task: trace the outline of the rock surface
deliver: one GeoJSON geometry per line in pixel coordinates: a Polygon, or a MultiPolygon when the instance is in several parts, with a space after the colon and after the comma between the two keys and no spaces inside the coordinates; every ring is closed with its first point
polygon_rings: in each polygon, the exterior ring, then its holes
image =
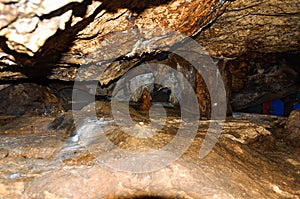
{"type": "Polygon", "coordinates": [[[61,98],[53,93],[50,88],[40,85],[28,83],[9,85],[0,91],[0,115],[20,116],[25,114],[32,115],[42,115],[40,114],[49,115],[54,114],[63,111],[63,109],[61,106],[61,98]]]}
{"type": "MultiPolygon", "coordinates": [[[[229,82],[230,80],[231,101],[232,109],[242,111],[249,107],[261,104],[265,102],[272,101],[278,99],[283,99],[293,94],[300,92],[300,67],[299,69],[300,63],[297,54],[265,54],[251,53],[246,56],[230,61],[228,61],[226,66],[230,75],[229,82]]],[[[291,107],[294,102],[285,103],[288,112],[284,115],[287,116],[292,109],[291,107]]]]}
{"type": "Polygon", "coordinates": [[[286,139],[290,141],[292,145],[293,145],[299,148],[300,146],[300,111],[299,109],[297,110],[292,111],[288,119],[286,128],[287,134],[286,139]]]}
{"type": "MultiPolygon", "coordinates": [[[[13,120],[1,126],[0,144],[1,148],[0,171],[0,194],[6,198],[97,198],[140,198],[144,197],[171,198],[299,198],[299,181],[300,153],[299,148],[294,148],[274,136],[273,129],[279,123],[285,124],[287,119],[273,116],[267,116],[235,114],[234,118],[224,124],[224,128],[218,142],[211,152],[203,159],[199,158],[199,150],[207,131],[209,121],[200,121],[197,134],[187,151],[178,159],[167,166],[151,172],[135,173],[116,170],[101,162],[114,155],[115,148],[107,148],[107,151],[100,151],[107,145],[101,141],[101,135],[91,131],[85,131],[80,134],[69,135],[75,132],[72,121],[72,113],[68,112],[55,120],[52,116],[28,117],[21,117],[17,120],[13,120]],[[84,137],[89,139],[89,142],[84,142],[84,137]]],[[[106,132],[106,136],[120,149],[136,152],[159,149],[169,143],[176,134],[180,120],[175,113],[167,118],[163,131],[145,139],[128,135],[118,129],[111,118],[110,103],[98,101],[96,105],[98,120],[82,123],[81,127],[97,121],[106,132]]],[[[136,122],[146,121],[144,114],[131,109],[131,116],[136,122]]],[[[86,115],[94,107],[90,105],[83,108],[86,115]]],[[[136,135],[148,128],[141,125],[136,135]]]]}
{"type": "Polygon", "coordinates": [[[111,82],[114,82],[132,68],[140,66],[150,60],[161,60],[156,63],[168,63],[175,69],[185,73],[189,81],[193,84],[200,103],[200,109],[204,117],[209,117],[212,108],[210,103],[211,97],[203,80],[199,74],[189,75],[188,72],[196,73],[191,68],[191,63],[186,63],[168,52],[176,44],[180,43],[184,37],[178,33],[193,37],[212,57],[217,59],[227,92],[229,114],[232,105],[234,111],[239,111],[258,104],[287,96],[299,92],[299,62],[293,63],[280,57],[284,55],[296,58],[299,54],[299,4],[294,0],[283,1],[279,0],[271,1],[256,0],[251,2],[242,0],[228,1],[218,1],[210,0],[202,1],[166,0],[146,2],[133,0],[128,2],[118,1],[60,1],[54,5],[46,0],[42,1],[0,2],[3,12],[0,28],[0,81],[22,80],[26,79],[43,83],[50,79],[70,82],[74,81],[80,66],[88,68],[83,79],[96,80],[102,84],[112,88],[111,82]]]}
{"type": "MultiPolygon", "coordinates": [[[[117,0],[112,2],[108,1],[60,1],[56,6],[48,6],[48,1],[33,2],[29,1],[14,3],[1,2],[5,19],[1,21],[1,40],[0,45],[4,66],[0,75],[1,79],[10,79],[30,78],[35,79],[47,77],[64,80],[74,80],[78,64],[92,64],[92,68],[106,67],[105,62],[126,57],[130,57],[166,50],[181,39],[175,35],[169,35],[173,30],[189,36],[197,36],[197,40],[214,58],[237,57],[251,51],[269,53],[295,51],[299,51],[299,5],[295,0],[283,1],[264,1],[258,0],[250,2],[242,0],[230,1],[215,1],[211,0],[201,1],[185,1],[181,0],[171,1],[165,0],[149,2],[131,1],[126,3],[117,0]],[[42,67],[43,73],[35,74],[42,67]],[[155,46],[160,46],[157,50],[155,46]]],[[[135,65],[137,59],[129,61],[118,60],[111,65],[110,75],[116,68],[120,68],[112,78],[116,78],[135,65]]]]}
{"type": "Polygon", "coordinates": [[[115,0],[117,1],[63,1],[55,6],[44,7],[49,1],[34,2],[28,1],[9,4],[4,2],[0,5],[6,11],[3,16],[8,18],[1,23],[2,28],[0,32],[1,38],[0,47],[7,59],[16,63],[16,65],[5,67],[7,72],[15,69],[8,79],[14,79],[13,74],[24,75],[32,79],[45,78],[55,72],[55,68],[61,67],[53,78],[73,80],[76,69],[71,67],[75,64],[92,64],[101,65],[108,61],[128,57],[132,57],[137,54],[152,53],[156,51],[155,46],[159,46],[160,49],[168,50],[170,46],[181,40],[174,31],[181,32],[189,36],[198,33],[206,24],[215,19],[223,4],[218,1],[195,1],[191,2],[183,0],[171,1],[167,0],[155,1],[135,1],[126,2],[115,0]],[[69,71],[67,76],[61,76],[64,70],[69,71]],[[43,68],[43,73],[35,74],[41,67],[43,68]],[[7,12],[11,9],[16,12],[7,12]],[[56,65],[60,62],[62,66],[56,65]],[[25,70],[19,67],[24,66],[25,70]]]}
{"type": "MultiPolygon", "coordinates": [[[[0,0],[0,196],[6,198],[207,198],[299,198],[300,167],[299,134],[299,111],[292,112],[289,118],[264,115],[235,114],[226,121],[219,137],[217,128],[209,128],[216,120],[194,121],[197,115],[183,120],[176,92],[188,90],[181,81],[186,78],[193,89],[198,100],[201,117],[208,119],[213,111],[227,106],[229,115],[231,115],[230,106],[235,110],[240,110],[272,100],[296,94],[299,90],[299,34],[300,4],[295,0],[241,0],[229,1],[207,0],[170,0],[138,1],[104,0],[18,1],[0,0]],[[117,83],[127,86],[129,91],[134,91],[139,83],[153,79],[153,74],[147,73],[140,80],[134,72],[135,77],[128,77],[126,73],[146,64],[166,65],[155,73],[164,86],[147,85],[148,93],[138,92],[131,97],[136,106],[130,107],[120,103],[116,112],[111,111],[111,97],[117,83]],[[128,163],[128,155],[121,150],[138,153],[153,151],[163,149],[154,161],[144,158],[128,163]],[[212,143],[219,138],[212,151],[202,159],[200,148],[204,143],[212,143]],[[196,46],[183,50],[184,54],[178,54],[187,42],[183,42],[186,34],[198,42],[196,46]],[[208,66],[207,75],[196,73],[194,63],[208,66]],[[209,83],[220,89],[219,79],[223,79],[225,90],[210,90],[209,83]],[[185,128],[186,132],[192,132],[197,127],[195,137],[177,132],[181,128],[185,128]],[[147,168],[145,172],[127,172],[133,168],[139,170],[147,168]],[[215,94],[222,96],[222,101],[214,102],[215,94]],[[180,156],[167,164],[167,160],[175,154],[180,156]],[[190,144],[184,154],[179,153],[188,144],[190,144]],[[165,89],[167,95],[156,96],[165,89]],[[156,104],[164,97],[164,105],[156,104]],[[122,114],[125,110],[130,112],[125,118],[122,114]],[[212,66],[217,66],[220,72],[212,70],[212,66]],[[214,59],[208,60],[207,51],[214,59]],[[73,87],[76,74],[79,79],[73,87]],[[74,91],[79,97],[71,98],[74,91]],[[120,114],[121,118],[115,118],[113,114],[120,114]],[[178,73],[168,71],[166,66],[178,73]],[[76,73],[83,67],[87,69],[76,73]],[[95,116],[89,115],[96,110],[95,116]],[[120,121],[127,125],[120,126],[120,121]]],[[[198,107],[186,111],[190,114],[197,112],[198,107]]],[[[186,103],[194,104],[187,98],[186,103]]]]}
{"type": "Polygon", "coordinates": [[[212,25],[196,38],[209,52],[214,57],[226,57],[230,58],[239,56],[250,51],[265,53],[296,51],[299,51],[300,34],[298,21],[300,16],[300,5],[292,0],[282,1],[284,0],[266,0],[268,1],[258,0],[251,1],[243,0],[235,0],[228,6],[224,12],[212,25]]]}

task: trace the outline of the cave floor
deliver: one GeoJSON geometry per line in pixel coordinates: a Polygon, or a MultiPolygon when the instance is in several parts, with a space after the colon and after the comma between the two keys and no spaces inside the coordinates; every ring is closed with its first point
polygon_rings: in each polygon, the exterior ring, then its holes
{"type": "MultiPolygon", "coordinates": [[[[108,110],[106,102],[97,102],[100,107],[97,111],[98,119],[93,122],[100,123],[107,138],[118,147],[112,149],[103,142],[103,134],[95,133],[90,129],[86,128],[87,135],[82,135],[75,134],[71,111],[55,116],[23,116],[18,118],[10,116],[0,116],[0,198],[146,198],[280,198],[300,198],[300,149],[289,145],[283,138],[286,118],[282,117],[242,114],[236,114],[225,122],[220,136],[212,151],[204,158],[199,158],[199,151],[205,137],[210,121],[199,121],[199,127],[196,135],[188,149],[184,154],[168,164],[152,171],[142,172],[131,172],[121,165],[113,165],[102,163],[111,158],[121,158],[113,155],[118,148],[133,152],[142,152],[160,149],[173,140],[179,127],[180,119],[171,113],[159,134],[147,137],[145,116],[139,112],[131,111],[132,116],[139,126],[138,130],[134,128],[137,134],[130,136],[119,130],[108,110]],[[114,166],[122,169],[115,169],[114,166]]],[[[90,120],[85,120],[80,127],[85,127],[90,120]]],[[[87,106],[84,110],[88,111],[92,107],[87,106]]],[[[116,160],[113,164],[123,164],[116,160]]],[[[157,123],[164,122],[157,119],[157,123]]]]}

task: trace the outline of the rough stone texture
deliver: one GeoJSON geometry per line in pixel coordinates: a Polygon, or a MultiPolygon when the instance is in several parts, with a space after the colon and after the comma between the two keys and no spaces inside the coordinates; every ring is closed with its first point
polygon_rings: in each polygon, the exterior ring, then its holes
{"type": "MultiPolygon", "coordinates": [[[[297,51],[299,46],[299,4],[294,0],[285,1],[273,0],[264,1],[260,0],[252,1],[237,0],[232,2],[226,1],[223,5],[218,1],[185,1],[181,0],[171,1],[151,1],[151,3],[136,1],[125,2],[116,0],[112,2],[108,1],[94,1],[72,2],[62,1],[55,7],[51,6],[45,10],[36,6],[47,2],[42,1],[35,4],[29,1],[9,4],[1,3],[4,11],[10,9],[16,12],[3,12],[7,20],[3,20],[1,33],[6,36],[1,37],[1,48],[6,54],[2,54],[3,59],[10,64],[2,66],[1,79],[16,79],[24,77],[35,78],[46,76],[56,79],[73,80],[77,69],[76,64],[92,64],[92,68],[107,67],[106,62],[122,57],[130,57],[156,51],[154,46],[161,46],[160,50],[167,50],[169,46],[180,39],[173,35],[166,36],[172,29],[190,36],[198,33],[212,21],[213,25],[206,28],[202,33],[197,36],[197,40],[214,57],[236,57],[249,51],[268,52],[276,52],[297,51]],[[21,22],[36,19],[37,28],[30,32],[26,24],[21,22]],[[44,27],[42,32],[36,31],[48,20],[55,20],[48,27],[44,27]],[[19,23],[18,27],[24,29],[26,34],[20,33],[14,27],[19,23]],[[64,30],[53,30],[53,26],[59,28],[58,24],[65,26],[64,30]],[[20,7],[28,7],[29,11],[16,10],[20,7]],[[32,55],[33,57],[18,53],[20,51],[32,55]],[[42,67],[44,73],[33,74],[37,72],[42,67]],[[9,36],[15,32],[21,37],[9,36]],[[217,20],[213,20],[226,9],[225,11],[217,20]],[[22,38],[17,43],[12,40],[17,38],[22,38]],[[17,66],[12,66],[10,61],[16,62],[17,66]],[[37,11],[36,18],[30,16],[37,11]],[[25,69],[19,66],[24,65],[25,69]]],[[[110,79],[116,78],[135,65],[136,60],[128,61],[119,60],[110,65],[110,75],[116,68],[120,68],[110,79]]]]}
{"type": "Polygon", "coordinates": [[[150,109],[152,104],[151,101],[152,100],[151,95],[147,88],[144,88],[142,91],[141,97],[142,103],[141,101],[140,109],[144,110],[148,110],[150,109]]]}
{"type": "MultiPolygon", "coordinates": [[[[7,21],[2,22],[0,35],[2,35],[0,42],[1,50],[9,55],[13,55],[12,61],[17,64],[16,70],[30,78],[38,78],[38,76],[48,76],[54,67],[61,58],[63,65],[67,64],[68,68],[71,64],[95,63],[100,66],[102,62],[116,59],[124,56],[131,57],[137,54],[142,54],[148,52],[153,52],[157,49],[151,46],[158,46],[166,50],[175,42],[178,42],[181,38],[171,32],[174,30],[189,35],[197,34],[208,23],[215,19],[223,4],[218,1],[213,1],[209,0],[203,1],[198,0],[190,2],[183,0],[171,1],[167,0],[155,1],[138,1],[134,0],[125,2],[116,0],[114,1],[90,1],[74,2],[62,1],[55,6],[51,6],[44,11],[43,5],[48,3],[48,1],[33,2],[27,1],[9,4],[1,2],[4,11],[9,10],[11,6],[17,11],[14,13],[6,12],[2,13],[4,17],[8,16],[7,21]],[[43,74],[32,74],[42,67],[43,69],[43,74]],[[26,66],[25,70],[21,70],[20,66],[26,66]],[[28,8],[28,10],[21,10],[22,7],[28,8]],[[30,69],[31,74],[26,70],[30,69]],[[43,25],[48,23],[48,27],[43,25]],[[63,53],[69,49],[68,53],[63,53]],[[21,29],[24,31],[17,31],[21,29]]],[[[75,76],[64,77],[60,75],[59,79],[66,78],[70,80],[75,76]]],[[[10,71],[15,67],[11,66],[6,70],[10,71]]]]}
{"type": "MultiPolygon", "coordinates": [[[[252,52],[245,56],[240,57],[234,60],[228,61],[226,65],[226,68],[230,75],[229,79],[230,83],[229,89],[232,93],[231,98],[232,109],[241,111],[248,107],[281,98],[284,98],[294,93],[300,92],[300,70],[299,66],[300,64],[297,53],[269,54],[262,53],[262,54],[252,52]]],[[[287,106],[292,103],[286,103],[288,111],[291,111],[291,107],[287,106]]]]}
{"type": "Polygon", "coordinates": [[[61,106],[61,99],[52,92],[50,88],[41,85],[26,83],[22,83],[24,84],[20,84],[8,85],[0,91],[0,115],[19,116],[25,114],[34,115],[38,115],[42,114],[46,115],[55,114],[63,110],[61,106]]]}
{"type": "MultiPolygon", "coordinates": [[[[0,143],[1,151],[0,166],[0,194],[6,198],[129,198],[157,197],[162,198],[295,198],[299,197],[299,181],[300,151],[274,137],[272,128],[279,122],[285,123],[285,119],[272,116],[266,116],[238,114],[233,117],[237,118],[226,122],[218,143],[207,157],[200,159],[198,153],[210,121],[200,121],[198,133],[192,144],[186,153],[168,166],[153,172],[139,173],[134,173],[118,171],[101,164],[101,156],[111,152],[113,155],[114,149],[100,152],[101,142],[91,142],[83,147],[74,134],[70,137],[72,123],[72,113],[68,112],[62,117],[56,118],[43,116],[39,117],[22,117],[1,126],[0,143]],[[33,123],[36,131],[31,131],[33,123]]],[[[164,131],[146,139],[141,139],[127,135],[118,130],[108,131],[106,135],[119,147],[123,149],[136,152],[157,149],[163,146],[173,139],[180,120],[173,114],[167,120],[164,131]]],[[[103,129],[116,128],[115,124],[111,123],[110,102],[97,102],[98,121],[104,124],[103,129]]],[[[131,109],[133,118],[137,121],[144,121],[145,115],[131,109]]],[[[99,134],[90,135],[91,132],[85,132],[78,137],[86,136],[99,141],[99,134]]],[[[94,106],[87,106],[85,113],[94,106]]],[[[148,126],[140,127],[140,133],[148,126]]]]}
{"type": "MultiPolygon", "coordinates": [[[[218,65],[227,89],[227,96],[236,111],[262,102],[282,97],[299,91],[299,61],[293,62],[299,53],[299,2],[295,0],[280,1],[276,0],[234,1],[202,0],[123,1],[119,0],[107,1],[18,1],[0,0],[0,80],[9,83],[0,86],[0,195],[6,198],[89,198],[130,198],[134,197],[199,198],[298,198],[300,194],[299,189],[299,170],[300,164],[299,137],[295,129],[298,125],[298,112],[293,112],[285,129],[285,118],[266,116],[234,115],[234,118],[226,122],[218,143],[210,154],[203,159],[199,159],[199,150],[211,121],[200,121],[198,132],[191,146],[185,154],[168,166],[156,171],[139,174],[112,170],[101,164],[102,159],[115,153],[115,148],[103,148],[99,144],[103,137],[92,131],[78,132],[73,123],[72,111],[58,115],[63,109],[68,110],[73,103],[78,103],[78,110],[94,100],[89,83],[75,87],[84,97],[77,102],[70,97],[72,93],[72,85],[68,83],[63,86],[57,82],[48,84],[50,79],[54,80],[73,81],[80,65],[84,65],[90,69],[81,76],[99,81],[102,85],[97,88],[98,96],[110,95],[114,85],[114,81],[131,69],[146,63],[164,63],[181,72],[194,86],[203,116],[210,117],[210,97],[203,80],[185,59],[198,49],[190,49],[183,58],[167,52],[173,44],[182,40],[182,35],[170,34],[172,29],[195,38],[215,58],[220,60],[218,65]],[[277,58],[278,52],[296,51],[291,60],[285,52],[277,58]],[[35,84],[21,84],[24,79],[38,82],[48,87],[35,84]],[[82,144],[83,138],[89,138],[88,143],[82,144]],[[286,129],[289,137],[284,135],[286,129]]],[[[172,140],[178,129],[178,109],[168,109],[168,118],[163,130],[151,138],[152,129],[147,129],[150,114],[146,111],[130,108],[132,120],[137,123],[129,128],[131,135],[126,134],[114,125],[109,102],[96,102],[98,120],[91,120],[109,128],[105,134],[119,148],[136,152],[158,149],[172,140]]],[[[83,109],[87,115],[93,110],[93,106],[88,106],[83,109]]],[[[175,89],[179,87],[169,82],[168,87],[175,89]]],[[[176,105],[176,99],[170,94],[170,100],[176,105]]],[[[159,117],[155,122],[163,126],[159,117]]],[[[170,75],[161,71],[161,77],[170,75]]],[[[215,80],[207,78],[211,83],[215,80]]],[[[79,128],[87,124],[83,122],[79,128]]],[[[150,97],[148,92],[147,105],[150,97]]]]}
{"type": "Polygon", "coordinates": [[[300,42],[299,22],[300,14],[300,7],[299,2],[292,0],[256,0],[252,1],[242,0],[235,0],[228,6],[223,14],[213,23],[211,27],[202,32],[197,39],[208,51],[213,57],[237,57],[249,51],[255,51],[263,53],[277,52],[298,51],[300,42]]]}
{"type": "Polygon", "coordinates": [[[286,127],[286,132],[287,134],[286,139],[290,141],[292,145],[293,145],[299,148],[300,146],[300,110],[293,110],[288,118],[288,119],[286,127]]]}
{"type": "Polygon", "coordinates": [[[41,1],[22,1],[16,2],[2,1],[0,5],[1,12],[0,29],[0,36],[4,36],[7,40],[6,44],[7,44],[9,48],[16,51],[20,53],[25,52],[32,56],[42,47],[47,39],[53,35],[59,30],[65,30],[65,25],[70,19],[72,15],[72,11],[67,11],[58,16],[50,17],[50,18],[46,16],[54,12],[63,7],[65,7],[69,4],[74,3],[79,3],[83,0],[71,1],[65,0],[59,1],[55,1],[43,0],[41,1]]]}
{"type": "MultiPolygon", "coordinates": [[[[114,1],[61,1],[50,7],[48,1],[24,1],[13,3],[6,1],[0,3],[3,12],[1,21],[0,38],[0,80],[13,80],[28,79],[41,82],[46,82],[48,78],[58,80],[73,81],[79,68],[82,64],[89,69],[84,75],[85,79],[99,80],[101,84],[106,85],[114,81],[131,69],[153,59],[169,59],[160,63],[171,63],[175,61],[180,67],[181,71],[191,71],[190,65],[171,55],[165,55],[169,47],[181,40],[182,36],[172,33],[173,30],[194,37],[213,57],[219,59],[219,65],[227,90],[227,98],[233,106],[233,110],[242,110],[248,107],[267,101],[284,97],[299,91],[299,63],[293,64],[283,64],[284,60],[276,59],[278,52],[299,51],[299,4],[296,0],[280,1],[266,1],[258,0],[249,2],[244,0],[226,1],[199,1],[169,0],[155,1],[114,1]]],[[[200,76],[198,75],[186,75],[190,82],[195,85],[195,89],[200,103],[200,109],[205,117],[209,116],[211,106],[208,101],[210,97],[200,76]]],[[[228,105],[228,114],[230,114],[230,105],[228,105]]],[[[104,88],[100,92],[108,89],[104,88]]]]}

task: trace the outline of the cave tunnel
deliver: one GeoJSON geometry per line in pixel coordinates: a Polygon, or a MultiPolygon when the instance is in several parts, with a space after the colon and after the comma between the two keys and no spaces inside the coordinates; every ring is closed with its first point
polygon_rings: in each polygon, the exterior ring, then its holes
{"type": "Polygon", "coordinates": [[[206,0],[105,1],[94,0],[26,1],[0,1],[0,198],[97,198],[118,199],[163,198],[300,198],[300,86],[299,3],[295,0],[278,1],[206,0]]]}

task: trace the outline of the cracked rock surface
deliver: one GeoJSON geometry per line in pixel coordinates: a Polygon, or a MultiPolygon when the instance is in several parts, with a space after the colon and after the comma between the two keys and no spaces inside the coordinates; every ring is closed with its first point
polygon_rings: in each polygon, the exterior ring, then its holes
{"type": "MultiPolygon", "coordinates": [[[[74,127],[71,112],[67,112],[56,118],[49,116],[21,117],[17,120],[13,120],[1,126],[0,143],[0,183],[0,194],[6,198],[121,198],[144,197],[173,198],[295,198],[299,196],[299,181],[300,153],[299,148],[290,146],[286,140],[280,137],[278,131],[283,133],[287,118],[272,116],[263,116],[247,114],[235,114],[233,118],[225,122],[220,138],[211,152],[204,158],[199,158],[199,150],[207,131],[209,121],[200,121],[198,131],[189,148],[181,157],[166,166],[154,171],[141,173],[134,173],[116,170],[104,162],[113,157],[121,160],[122,156],[115,156],[118,148],[133,152],[139,152],[159,149],[169,143],[176,135],[178,123],[183,122],[176,116],[176,112],[170,113],[163,130],[151,137],[143,138],[126,134],[119,129],[112,119],[109,102],[97,101],[96,105],[98,120],[86,120],[77,127],[86,127],[97,122],[105,132],[105,136],[111,140],[117,148],[110,146],[102,142],[103,135],[94,130],[78,133],[74,127]]],[[[135,129],[136,133],[143,133],[147,128],[147,117],[141,112],[131,109],[131,115],[140,127],[135,129]]],[[[85,115],[93,106],[89,105],[83,108],[85,115]]]]}

